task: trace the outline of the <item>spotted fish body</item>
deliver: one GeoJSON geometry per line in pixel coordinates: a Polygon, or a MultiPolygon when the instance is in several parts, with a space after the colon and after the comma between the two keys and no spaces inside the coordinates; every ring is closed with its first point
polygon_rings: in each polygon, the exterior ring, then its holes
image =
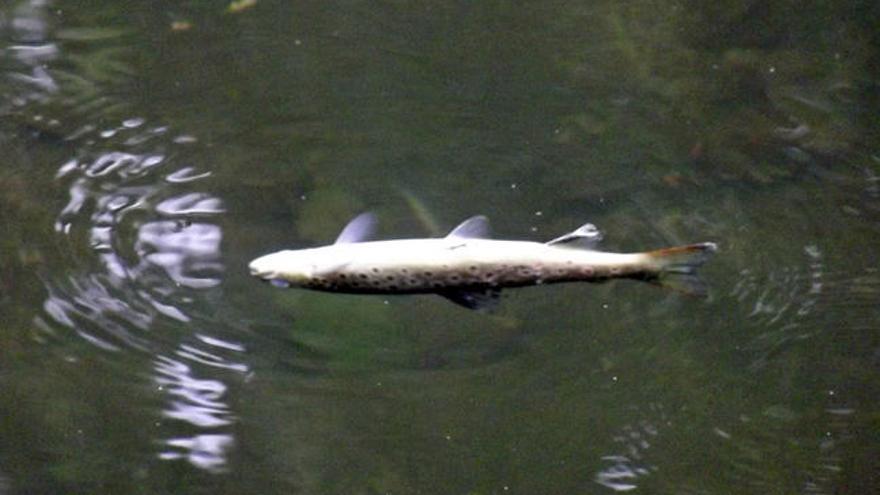
{"type": "Polygon", "coordinates": [[[365,294],[403,294],[436,293],[468,308],[481,309],[494,305],[501,288],[576,281],[599,282],[614,278],[658,280],[665,274],[690,275],[716,248],[711,242],[642,253],[621,254],[596,251],[591,249],[601,236],[594,226],[589,224],[547,243],[488,239],[488,221],[482,216],[473,217],[460,225],[444,238],[365,241],[374,223],[373,216],[366,214],[356,218],[347,226],[335,244],[311,249],[281,251],[258,258],[249,265],[252,275],[279,285],[334,292],[365,294]]]}

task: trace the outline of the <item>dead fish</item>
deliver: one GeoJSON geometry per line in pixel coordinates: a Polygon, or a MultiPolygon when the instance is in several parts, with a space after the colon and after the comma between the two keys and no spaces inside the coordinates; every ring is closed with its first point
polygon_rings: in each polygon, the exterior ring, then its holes
{"type": "Polygon", "coordinates": [[[627,278],[653,282],[690,293],[702,293],[704,289],[695,272],[717,249],[716,243],[706,242],[637,253],[614,253],[597,251],[595,247],[603,236],[593,224],[588,223],[569,233],[544,243],[513,240],[489,239],[489,222],[485,216],[474,216],[464,221],[443,238],[427,238],[369,241],[377,220],[371,213],[364,213],[355,218],[346,226],[333,244],[315,248],[280,251],[257,258],[249,264],[250,274],[280,287],[299,287],[322,291],[359,294],[437,294],[469,309],[490,309],[497,304],[501,289],[564,282],[601,282],[617,278],[627,278]]]}

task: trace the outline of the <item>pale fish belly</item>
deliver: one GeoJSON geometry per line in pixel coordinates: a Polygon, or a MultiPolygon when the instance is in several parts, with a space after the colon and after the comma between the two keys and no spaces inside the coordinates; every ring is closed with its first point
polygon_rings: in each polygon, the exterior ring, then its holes
{"type": "Polygon", "coordinates": [[[450,247],[448,243],[417,243],[406,241],[388,241],[375,243],[377,250],[364,252],[362,243],[356,260],[341,267],[320,272],[305,283],[305,287],[316,290],[369,294],[396,294],[431,293],[454,289],[474,289],[516,287],[553,283],[580,281],[599,282],[613,278],[651,278],[651,270],[642,263],[640,255],[604,253],[554,247],[532,242],[480,240],[450,247]]]}

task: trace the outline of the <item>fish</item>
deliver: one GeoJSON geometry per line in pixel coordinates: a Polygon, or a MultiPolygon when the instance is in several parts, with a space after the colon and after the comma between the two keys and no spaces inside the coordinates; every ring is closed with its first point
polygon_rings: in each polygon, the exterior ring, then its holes
{"type": "Polygon", "coordinates": [[[377,221],[373,213],[363,213],[348,223],[333,244],[320,247],[280,251],[255,258],[249,265],[250,275],[280,287],[296,287],[320,291],[355,294],[436,294],[468,309],[489,310],[496,308],[502,289],[567,282],[601,282],[621,278],[651,282],[690,294],[705,295],[705,287],[695,272],[717,249],[715,242],[704,242],[634,253],[615,253],[596,250],[604,235],[590,222],[566,234],[546,242],[491,239],[488,218],[480,214],[467,219],[442,238],[419,238],[384,240],[371,240],[377,221]]]}

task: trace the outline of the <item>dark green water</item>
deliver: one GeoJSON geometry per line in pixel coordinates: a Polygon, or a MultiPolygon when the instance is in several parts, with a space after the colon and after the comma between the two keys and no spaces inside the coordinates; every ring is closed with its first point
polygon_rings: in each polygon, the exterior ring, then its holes
{"type": "Polygon", "coordinates": [[[60,493],[490,494],[495,493],[864,494],[880,492],[880,84],[880,11],[874,2],[357,2],[197,2],[4,1],[0,12],[0,495],[60,493]],[[695,241],[717,241],[722,249],[704,271],[710,297],[696,300],[631,281],[510,290],[494,315],[469,312],[438,297],[360,297],[275,289],[248,277],[247,262],[272,250],[329,243],[349,218],[366,209],[378,213],[385,237],[440,235],[469,215],[487,214],[498,238],[551,239],[589,220],[604,229],[606,250],[638,250],[695,241]]]}

